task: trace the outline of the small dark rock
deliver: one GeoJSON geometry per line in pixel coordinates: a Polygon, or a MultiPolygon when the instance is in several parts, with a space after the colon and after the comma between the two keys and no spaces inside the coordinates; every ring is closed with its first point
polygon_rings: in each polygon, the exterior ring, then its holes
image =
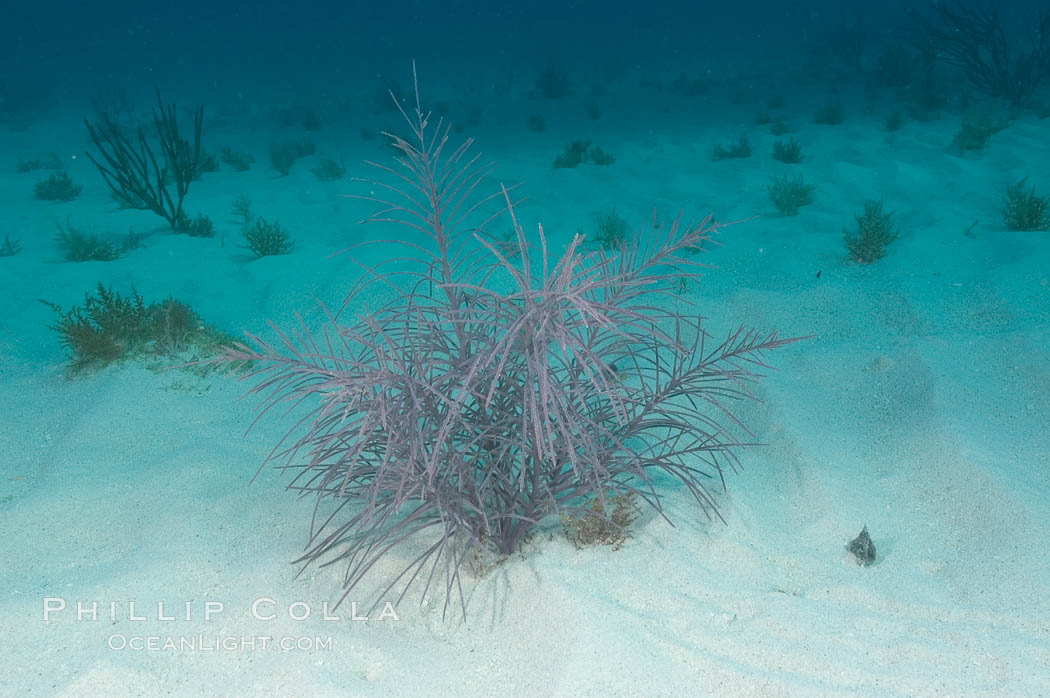
{"type": "Polygon", "coordinates": [[[848,544],[847,549],[856,558],[857,564],[867,566],[872,564],[876,558],[876,548],[868,533],[865,525],[859,535],[848,544]]]}

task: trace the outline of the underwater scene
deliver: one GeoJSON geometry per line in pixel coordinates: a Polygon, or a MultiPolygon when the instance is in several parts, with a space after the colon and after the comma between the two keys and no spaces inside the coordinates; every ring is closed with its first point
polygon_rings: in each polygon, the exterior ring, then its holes
{"type": "Polygon", "coordinates": [[[1050,211],[1050,4],[1044,1],[562,2],[121,2],[18,4],[0,22],[0,581],[0,696],[1050,696],[1050,211]]]}

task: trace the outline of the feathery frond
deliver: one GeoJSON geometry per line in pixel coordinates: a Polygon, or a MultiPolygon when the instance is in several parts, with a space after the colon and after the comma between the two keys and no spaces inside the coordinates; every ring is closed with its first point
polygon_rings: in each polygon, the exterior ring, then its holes
{"type": "Polygon", "coordinates": [[[307,548],[298,563],[343,564],[345,597],[385,558],[413,538],[424,542],[421,551],[385,584],[381,597],[397,592],[399,601],[414,582],[443,595],[446,610],[457,597],[466,615],[462,570],[467,558],[483,548],[507,555],[519,549],[531,530],[549,515],[587,511],[591,501],[629,495],[664,514],[654,475],[661,472],[680,481],[709,518],[720,518],[714,491],[724,486],[724,470],[737,467],[736,450],[746,429],[733,415],[732,404],[747,397],[767,352],[792,341],[741,329],[719,343],[708,336],[699,319],[681,316],[656,303],[667,283],[696,277],[701,267],[687,255],[721,228],[712,217],[688,224],[682,218],[638,232],[621,250],[584,253],[577,237],[554,259],[541,226],[533,246],[516,218],[510,191],[480,192],[491,167],[469,152],[471,141],[451,149],[448,128],[440,120],[433,128],[420,103],[417,83],[415,109],[402,112],[412,138],[390,137],[400,153],[398,166],[375,165],[389,180],[369,180],[377,210],[368,221],[399,223],[427,234],[433,248],[407,244],[421,266],[408,285],[391,283],[378,267],[362,267],[367,275],[317,337],[303,325],[274,346],[256,337],[228,352],[225,361],[252,361],[251,392],[261,397],[261,413],[277,406],[308,409],[267,459],[292,472],[291,488],[318,499],[307,548]],[[344,313],[364,287],[385,282],[397,292],[388,304],[350,319],[344,313]],[[514,228],[514,256],[484,231],[485,225],[499,214],[508,215],[514,228]]]}

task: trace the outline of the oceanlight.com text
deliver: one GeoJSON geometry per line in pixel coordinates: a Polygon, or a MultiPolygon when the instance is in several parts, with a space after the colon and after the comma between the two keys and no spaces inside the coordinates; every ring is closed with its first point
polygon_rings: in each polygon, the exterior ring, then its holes
{"type": "Polygon", "coordinates": [[[113,651],[134,652],[174,652],[185,653],[208,652],[276,652],[329,651],[333,649],[332,637],[308,636],[261,636],[213,635],[204,633],[193,635],[134,635],[114,634],[107,637],[107,647],[113,651]]]}

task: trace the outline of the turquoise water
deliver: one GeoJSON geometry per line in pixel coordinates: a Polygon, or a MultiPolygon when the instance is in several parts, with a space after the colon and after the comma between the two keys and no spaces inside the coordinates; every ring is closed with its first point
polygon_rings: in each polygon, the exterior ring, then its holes
{"type": "MultiPolygon", "coordinates": [[[[571,5],[414,4],[407,7],[243,5],[20,8],[0,30],[0,243],[0,444],[0,628],[5,638],[2,695],[1039,695],[1050,691],[1050,569],[1040,543],[1050,521],[1050,361],[1050,221],[1039,218],[1039,201],[1050,194],[1050,76],[1021,98],[969,76],[901,5],[753,5],[714,9],[673,2],[644,7],[584,2],[571,5]],[[410,592],[400,604],[371,608],[386,582],[424,550],[426,538],[397,544],[341,606],[343,566],[293,566],[308,542],[315,501],[286,490],[292,475],[261,464],[296,420],[277,407],[255,424],[252,378],[182,366],[247,333],[277,342],[275,329],[319,331],[367,267],[406,253],[386,240],[427,244],[420,233],[381,222],[364,225],[385,175],[366,163],[393,164],[386,131],[406,134],[392,97],[413,107],[413,60],[425,109],[494,165],[481,193],[516,184],[516,217],[534,244],[541,228],[555,257],[581,232],[593,252],[613,221],[632,232],[678,216],[729,222],[695,259],[708,265],[701,280],[668,287],[661,309],[704,316],[704,326],[718,341],[741,325],[807,339],[771,353],[754,401],[733,406],[758,444],[739,450],[741,468],[710,488],[724,522],[709,519],[674,480],[656,478],[668,520],[644,506],[617,545],[578,546],[555,514],[509,557],[487,551],[462,574],[471,612],[443,614],[444,594],[410,592]],[[163,162],[153,120],[157,92],[191,142],[194,109],[202,107],[200,147],[216,161],[189,180],[183,206],[189,218],[208,217],[213,235],[194,235],[116,198],[97,167],[103,152],[85,125],[114,124],[135,148],[137,129],[163,162]],[[194,311],[186,335],[118,340],[119,360],[77,363],[58,328],[103,285],[170,324],[173,298],[194,311]],[[881,202],[886,238],[877,259],[861,258],[846,244],[862,232],[866,202],[881,202]],[[813,190],[793,216],[777,207],[769,189],[800,176],[813,190]],[[845,548],[866,525],[877,550],[874,564],[861,566],[845,548]],[[250,231],[285,231],[286,248],[260,257],[250,231]],[[577,167],[559,167],[573,140],[591,142],[577,167]],[[63,173],[72,181],[64,198],[37,185],[63,173]],[[777,160],[774,146],[795,140],[801,161],[777,160]],[[1032,207],[1027,225],[1016,215],[1026,195],[1032,207]]],[[[1012,61],[1029,49],[1035,8],[1012,2],[999,16],[1012,61]]],[[[346,313],[360,314],[394,296],[392,287],[355,298],[346,313]]]]}

